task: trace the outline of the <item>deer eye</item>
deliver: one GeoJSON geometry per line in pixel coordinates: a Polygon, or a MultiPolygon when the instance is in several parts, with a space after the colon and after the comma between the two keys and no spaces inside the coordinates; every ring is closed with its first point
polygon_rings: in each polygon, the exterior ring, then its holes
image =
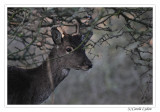
{"type": "Polygon", "coordinates": [[[69,46],[67,46],[66,49],[67,52],[69,52],[73,51],[73,47],[69,46]]]}

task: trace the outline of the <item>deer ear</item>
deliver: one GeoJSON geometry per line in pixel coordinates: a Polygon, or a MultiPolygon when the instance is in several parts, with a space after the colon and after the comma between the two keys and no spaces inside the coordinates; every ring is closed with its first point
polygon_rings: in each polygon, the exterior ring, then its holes
{"type": "Polygon", "coordinates": [[[56,44],[61,44],[62,42],[62,35],[59,30],[56,29],[58,28],[53,27],[51,30],[52,38],[55,44],[58,45],[56,44]]]}
{"type": "Polygon", "coordinates": [[[88,31],[88,32],[82,35],[81,40],[84,41],[85,38],[84,46],[90,39],[92,37],[93,33],[92,31],[88,31]],[[86,38],[86,39],[85,39],[86,38]]]}

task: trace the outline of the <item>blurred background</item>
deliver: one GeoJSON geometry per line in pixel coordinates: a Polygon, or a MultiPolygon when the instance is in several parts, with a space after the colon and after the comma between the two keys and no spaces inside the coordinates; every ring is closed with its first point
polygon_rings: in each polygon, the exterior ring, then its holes
{"type": "Polygon", "coordinates": [[[76,20],[79,24],[81,34],[85,33],[90,30],[93,31],[93,35],[85,46],[87,56],[92,60],[93,68],[87,71],[76,70],[72,69],[69,74],[58,86],[53,93],[43,104],[105,104],[109,105],[116,104],[153,104],[153,87],[152,74],[153,76],[152,67],[152,55],[153,51],[152,46],[152,26],[153,15],[152,8],[148,7],[138,8],[140,7],[130,8],[112,8],[82,8],[84,7],[76,8],[50,8],[52,7],[44,8],[13,8],[9,7],[8,12],[8,66],[15,66],[27,69],[39,66],[47,57],[54,44],[51,38],[50,28],[56,25],[61,29],[70,34],[76,33],[77,25],[74,21],[76,20]]]}

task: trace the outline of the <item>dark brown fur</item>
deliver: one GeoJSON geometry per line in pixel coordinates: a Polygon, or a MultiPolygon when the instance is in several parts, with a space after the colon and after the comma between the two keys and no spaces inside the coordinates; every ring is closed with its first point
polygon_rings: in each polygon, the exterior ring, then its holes
{"type": "Polygon", "coordinates": [[[48,58],[49,60],[51,73],[52,75],[52,80],[51,82],[49,77],[47,65],[48,61],[43,62],[43,64],[36,68],[32,69],[23,69],[15,67],[8,67],[8,104],[39,104],[46,100],[54,90],[59,83],[68,75],[70,68],[85,70],[89,70],[92,66],[91,62],[87,57],[84,50],[80,48],[72,53],[69,54],[64,56],[62,55],[66,54],[66,46],[71,46],[74,48],[78,46],[82,41],[80,36],[76,36],[70,37],[72,36],[66,36],[63,40],[62,38],[62,43],[56,46],[54,46],[50,53],[48,58]],[[53,84],[50,83],[53,82],[53,84]],[[62,57],[60,58],[57,57],[62,57]]]}

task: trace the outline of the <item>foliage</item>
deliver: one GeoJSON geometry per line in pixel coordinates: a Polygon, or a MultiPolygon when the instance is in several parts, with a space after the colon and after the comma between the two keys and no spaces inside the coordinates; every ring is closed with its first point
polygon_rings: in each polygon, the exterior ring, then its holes
{"type": "MultiPolygon", "coordinates": [[[[85,33],[88,31],[93,31],[94,35],[88,42],[84,48],[85,48],[93,59],[100,56],[100,55],[95,52],[96,47],[102,46],[104,45],[111,46],[115,49],[125,53],[132,61],[136,69],[143,69],[139,76],[140,79],[144,77],[150,77],[146,82],[148,86],[145,86],[142,91],[141,103],[145,103],[149,100],[152,100],[152,94],[148,96],[148,91],[152,91],[152,66],[153,59],[152,55],[153,51],[152,47],[153,35],[153,17],[152,8],[147,7],[139,8],[117,8],[113,7],[99,8],[86,8],[80,7],[82,8],[8,8],[8,55],[9,65],[13,65],[27,67],[35,67],[40,65],[46,58],[49,52],[53,46],[53,42],[51,41],[51,37],[50,28],[57,25],[58,26],[75,27],[74,20],[78,21],[80,28],[80,33],[85,33]],[[115,45],[112,41],[116,39],[121,39],[121,41],[115,45]]],[[[74,32],[69,30],[67,32],[76,33],[74,32]]]]}

